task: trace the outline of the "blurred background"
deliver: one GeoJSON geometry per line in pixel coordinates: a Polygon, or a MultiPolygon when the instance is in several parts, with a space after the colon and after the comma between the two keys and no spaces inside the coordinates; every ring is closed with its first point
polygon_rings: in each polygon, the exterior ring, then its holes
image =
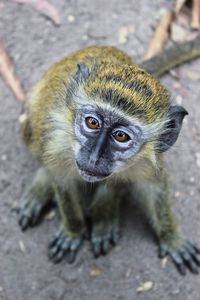
{"type": "MultiPolygon", "coordinates": [[[[146,222],[141,222],[140,214],[134,205],[131,208],[131,216],[127,215],[122,221],[120,242],[109,255],[95,260],[92,255],[89,243],[85,242],[73,266],[64,261],[57,265],[52,264],[47,257],[47,245],[50,237],[56,230],[58,223],[57,214],[53,211],[47,215],[41,225],[23,233],[18,226],[15,208],[23,190],[32,177],[37,165],[20,140],[19,131],[19,118],[22,112],[25,95],[48,68],[55,62],[71,52],[83,47],[94,45],[113,45],[123,50],[139,62],[143,60],[162,17],[174,8],[175,1],[170,0],[143,0],[139,1],[129,0],[118,1],[114,0],[31,0],[0,1],[0,147],[0,300],[50,300],[131,299],[173,299],[188,300],[199,299],[200,291],[199,276],[189,274],[185,277],[180,276],[170,261],[163,263],[157,258],[157,246],[146,222]],[[139,293],[137,288],[147,282],[150,288],[139,293]]],[[[173,206],[179,222],[186,236],[200,244],[200,108],[200,58],[181,66],[162,77],[161,81],[171,93],[173,102],[184,106],[190,115],[185,119],[181,135],[173,148],[165,154],[172,184],[172,194],[173,206]]],[[[184,5],[173,22],[169,20],[166,37],[161,47],[165,48],[172,44],[193,39],[198,33],[198,20],[195,29],[191,30],[194,11],[192,7],[184,5]]]]}

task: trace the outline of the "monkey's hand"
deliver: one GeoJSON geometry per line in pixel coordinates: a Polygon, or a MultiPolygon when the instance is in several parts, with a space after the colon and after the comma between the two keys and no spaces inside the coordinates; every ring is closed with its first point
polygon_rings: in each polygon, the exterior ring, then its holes
{"type": "Polygon", "coordinates": [[[48,173],[43,168],[39,168],[31,184],[24,193],[21,198],[18,210],[19,216],[19,224],[23,231],[28,228],[37,224],[42,214],[49,204],[52,204],[52,200],[54,197],[54,193],[48,173]]]}
{"type": "Polygon", "coordinates": [[[102,254],[102,255],[106,255],[109,251],[111,247],[116,245],[118,240],[118,222],[114,220],[112,221],[114,222],[103,222],[103,221],[97,224],[94,224],[91,238],[92,250],[96,259],[98,257],[102,254]]]}
{"type": "Polygon", "coordinates": [[[115,193],[116,188],[106,186],[101,184],[96,192],[94,201],[91,208],[92,222],[92,231],[91,238],[92,250],[96,258],[101,255],[105,255],[110,251],[111,247],[116,245],[118,240],[118,229],[119,207],[119,197],[115,193]]]}
{"type": "Polygon", "coordinates": [[[41,202],[39,201],[31,195],[29,193],[26,198],[22,199],[22,200],[19,207],[18,206],[18,211],[19,217],[18,222],[22,230],[25,230],[29,227],[35,226],[38,222],[40,219],[42,212],[46,206],[44,202],[41,202]]]}
{"type": "Polygon", "coordinates": [[[61,261],[65,255],[66,255],[68,263],[73,263],[76,257],[77,252],[79,249],[82,243],[82,236],[76,235],[78,236],[71,235],[70,233],[66,233],[66,230],[64,230],[64,227],[61,227],[57,233],[55,235],[50,242],[49,247],[49,258],[55,263],[57,263],[61,261]]]}
{"type": "Polygon", "coordinates": [[[181,245],[177,247],[178,246],[172,246],[166,243],[161,243],[159,250],[159,257],[162,258],[168,255],[169,255],[179,271],[182,275],[186,275],[186,269],[189,269],[192,273],[197,274],[198,274],[198,266],[200,266],[200,248],[194,243],[190,241],[186,240],[187,241],[182,241],[181,245]]]}

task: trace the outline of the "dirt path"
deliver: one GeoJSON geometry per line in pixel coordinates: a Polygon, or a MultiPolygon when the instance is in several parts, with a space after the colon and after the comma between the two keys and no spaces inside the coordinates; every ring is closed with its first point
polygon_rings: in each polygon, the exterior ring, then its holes
{"type": "MultiPolygon", "coordinates": [[[[141,223],[139,213],[132,206],[133,216],[122,222],[122,236],[118,246],[106,257],[95,260],[91,253],[89,244],[85,242],[74,264],[69,266],[65,261],[55,266],[47,260],[46,249],[50,235],[55,232],[58,222],[56,218],[52,221],[44,221],[42,225],[23,233],[19,230],[16,214],[10,210],[19,198],[25,186],[31,179],[36,166],[29,154],[20,141],[19,134],[18,118],[21,111],[21,107],[0,78],[0,233],[0,299],[13,300],[93,300],[131,299],[167,300],[171,299],[190,300],[200,299],[200,277],[189,274],[185,277],[181,277],[169,261],[163,270],[156,253],[157,247],[149,231],[146,223],[141,223]],[[137,295],[136,288],[144,281],[153,281],[153,287],[150,291],[137,295]]],[[[152,27],[156,22],[155,15],[160,10],[159,1],[153,0],[132,1],[128,0],[121,1],[113,0],[108,1],[78,0],[51,1],[56,5],[60,12],[63,24],[58,28],[49,21],[28,6],[20,6],[7,1],[3,2],[5,7],[0,8],[0,26],[1,38],[14,61],[18,75],[24,84],[27,91],[51,64],[65,55],[81,47],[96,44],[114,45],[119,47],[135,57],[141,57],[144,52],[153,31],[152,27]],[[119,44],[118,33],[122,26],[129,27],[129,35],[126,44],[119,44]],[[69,15],[75,16],[74,22],[69,22],[69,15]]],[[[200,101],[199,79],[193,80],[188,78],[187,74],[188,70],[197,73],[200,69],[200,59],[179,68],[179,81],[169,75],[161,80],[172,93],[174,101],[181,101],[190,114],[185,121],[181,136],[175,147],[167,153],[167,158],[172,181],[173,205],[180,223],[186,235],[200,243],[200,169],[196,163],[195,153],[200,152],[200,142],[193,137],[200,132],[200,101]]],[[[166,5],[170,1],[165,0],[162,5],[166,5]]]]}

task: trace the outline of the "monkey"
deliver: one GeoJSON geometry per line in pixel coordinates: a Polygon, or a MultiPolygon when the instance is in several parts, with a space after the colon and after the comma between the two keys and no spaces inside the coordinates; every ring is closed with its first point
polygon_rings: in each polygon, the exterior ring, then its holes
{"type": "MultiPolygon", "coordinates": [[[[23,140],[40,165],[32,182],[26,189],[22,195],[19,206],[19,225],[24,230],[37,224],[46,208],[53,199],[57,204],[62,222],[49,244],[48,253],[50,260],[56,263],[61,261],[65,257],[70,264],[74,262],[78,251],[89,232],[89,237],[93,253],[96,258],[109,252],[117,243],[119,239],[119,218],[120,206],[127,197],[138,198],[158,239],[160,257],[170,256],[175,265],[183,276],[189,270],[193,273],[197,273],[200,265],[200,248],[192,241],[186,239],[177,224],[171,205],[170,188],[163,158],[163,153],[173,146],[177,139],[181,129],[184,117],[189,113],[181,106],[172,104],[169,93],[156,77],[168,70],[169,60],[165,66],[159,63],[153,63],[157,57],[140,65],[136,64],[128,55],[115,47],[103,46],[94,46],[76,51],[55,64],[51,67],[33,89],[26,103],[25,112],[25,118],[21,129],[23,140]]],[[[165,62],[174,50],[163,56],[165,62]]],[[[170,67],[182,62],[175,59],[170,67]]],[[[181,61],[186,61],[185,52],[181,61]]],[[[185,50],[188,54],[188,45],[185,50]]]]}

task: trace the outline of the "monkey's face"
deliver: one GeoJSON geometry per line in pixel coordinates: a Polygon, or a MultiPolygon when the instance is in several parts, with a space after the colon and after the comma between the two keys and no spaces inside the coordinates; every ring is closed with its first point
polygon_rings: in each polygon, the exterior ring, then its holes
{"type": "Polygon", "coordinates": [[[89,105],[84,105],[76,111],[75,126],[75,133],[77,141],[74,147],[76,163],[79,173],[86,181],[93,182],[102,180],[113,173],[125,168],[127,164],[127,161],[137,153],[141,147],[144,141],[142,130],[138,125],[132,123],[124,117],[120,117],[118,114],[111,110],[101,108],[97,106],[89,105]]]}

